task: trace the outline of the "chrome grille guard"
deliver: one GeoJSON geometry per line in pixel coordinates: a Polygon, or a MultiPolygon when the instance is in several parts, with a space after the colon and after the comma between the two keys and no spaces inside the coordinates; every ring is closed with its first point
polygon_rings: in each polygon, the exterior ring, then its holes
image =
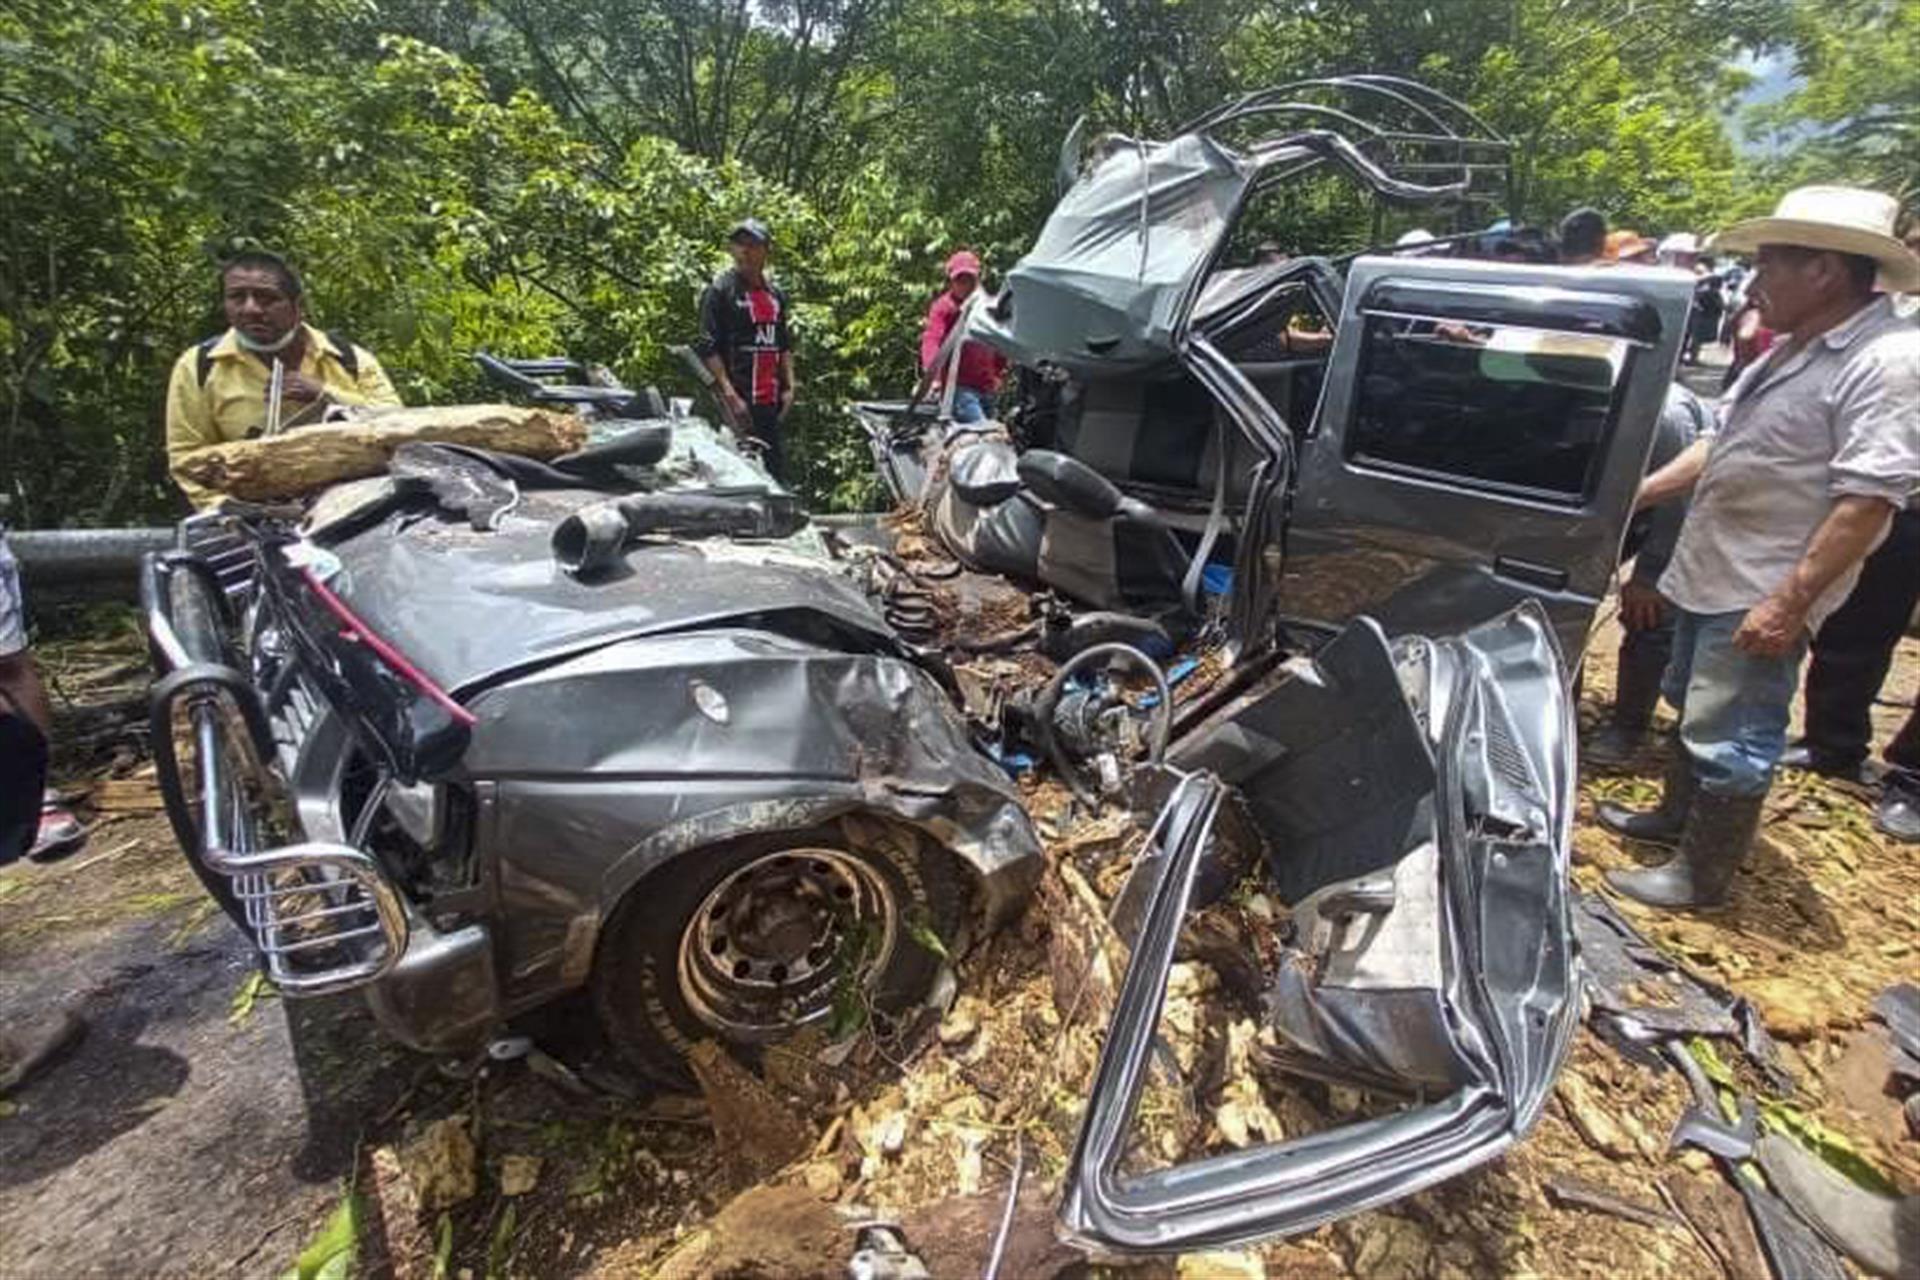
{"type": "Polygon", "coordinates": [[[150,728],[156,772],[175,834],[204,885],[252,939],[269,978],[287,996],[323,995],[370,983],[392,969],[405,951],[409,929],[404,901],[376,859],[359,847],[385,788],[375,787],[347,844],[321,841],[270,846],[263,835],[264,817],[276,807],[282,788],[266,763],[274,758],[266,712],[248,679],[229,662],[228,593],[212,568],[191,553],[173,552],[145,556],[141,574],[142,604],[159,678],[152,691],[150,728]],[[191,761],[181,759],[182,740],[191,746],[191,761]]]}

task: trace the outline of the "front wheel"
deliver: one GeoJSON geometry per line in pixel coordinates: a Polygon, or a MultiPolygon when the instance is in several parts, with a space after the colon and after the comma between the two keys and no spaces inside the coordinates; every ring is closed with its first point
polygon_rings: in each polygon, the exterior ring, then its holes
{"type": "Polygon", "coordinates": [[[964,920],[968,894],[953,857],[909,825],[858,813],[804,831],[752,834],[680,855],[629,890],[602,933],[593,979],[595,1007],[612,1044],[632,1065],[663,1084],[689,1088],[693,1082],[684,1057],[696,1042],[712,1038],[742,1058],[813,1024],[846,1032],[871,1015],[895,1015],[926,995],[964,920]]]}

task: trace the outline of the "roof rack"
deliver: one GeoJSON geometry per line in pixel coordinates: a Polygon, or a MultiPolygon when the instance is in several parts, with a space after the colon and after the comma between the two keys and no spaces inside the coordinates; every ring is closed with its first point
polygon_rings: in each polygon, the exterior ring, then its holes
{"type": "Polygon", "coordinates": [[[1396,75],[1358,74],[1307,79],[1248,93],[1187,122],[1177,132],[1214,134],[1256,120],[1294,128],[1266,134],[1245,150],[1273,167],[1258,180],[1262,187],[1287,181],[1332,159],[1385,198],[1413,202],[1488,194],[1484,174],[1504,185],[1512,146],[1470,108],[1433,88],[1396,75]]]}

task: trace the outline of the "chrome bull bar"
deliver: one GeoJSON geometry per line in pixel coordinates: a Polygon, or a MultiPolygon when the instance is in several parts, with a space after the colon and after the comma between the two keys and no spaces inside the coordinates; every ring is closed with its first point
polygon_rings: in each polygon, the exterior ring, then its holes
{"type": "Polygon", "coordinates": [[[396,965],[406,950],[409,928],[404,901],[378,861],[360,846],[385,791],[381,785],[369,796],[347,844],[323,840],[271,846],[262,833],[282,788],[266,763],[274,758],[265,710],[247,677],[223,661],[226,636],[207,633],[206,618],[226,618],[224,586],[203,561],[177,552],[144,558],[140,591],[160,678],[153,688],[150,725],[156,772],[174,830],[196,873],[256,945],[267,975],[285,995],[300,996],[334,993],[373,982],[396,965]],[[199,621],[182,625],[173,602],[191,592],[202,593],[194,611],[199,621]],[[192,745],[191,767],[180,759],[182,738],[192,745]]]}

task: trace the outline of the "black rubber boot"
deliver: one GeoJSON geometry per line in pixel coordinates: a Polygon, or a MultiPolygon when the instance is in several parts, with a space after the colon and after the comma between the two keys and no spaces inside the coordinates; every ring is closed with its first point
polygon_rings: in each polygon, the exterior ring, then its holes
{"type": "Polygon", "coordinates": [[[1681,844],[1670,859],[1655,867],[1606,873],[1606,882],[1622,895],[1644,904],[1667,909],[1713,907],[1725,903],[1734,877],[1751,846],[1761,822],[1766,795],[1721,796],[1702,791],[1694,795],[1681,844]]]}
{"type": "Polygon", "coordinates": [[[1641,811],[1611,802],[1601,802],[1595,816],[1603,828],[1631,839],[1671,848],[1678,845],[1683,835],[1696,790],[1691,758],[1678,740],[1670,741],[1660,801],[1653,810],[1641,811]]]}
{"type": "Polygon", "coordinates": [[[1582,758],[1588,762],[1608,768],[1628,764],[1648,743],[1649,726],[1661,694],[1661,682],[1671,647],[1627,642],[1621,646],[1616,671],[1616,693],[1609,722],[1593,734],[1582,747],[1582,758]]]}

